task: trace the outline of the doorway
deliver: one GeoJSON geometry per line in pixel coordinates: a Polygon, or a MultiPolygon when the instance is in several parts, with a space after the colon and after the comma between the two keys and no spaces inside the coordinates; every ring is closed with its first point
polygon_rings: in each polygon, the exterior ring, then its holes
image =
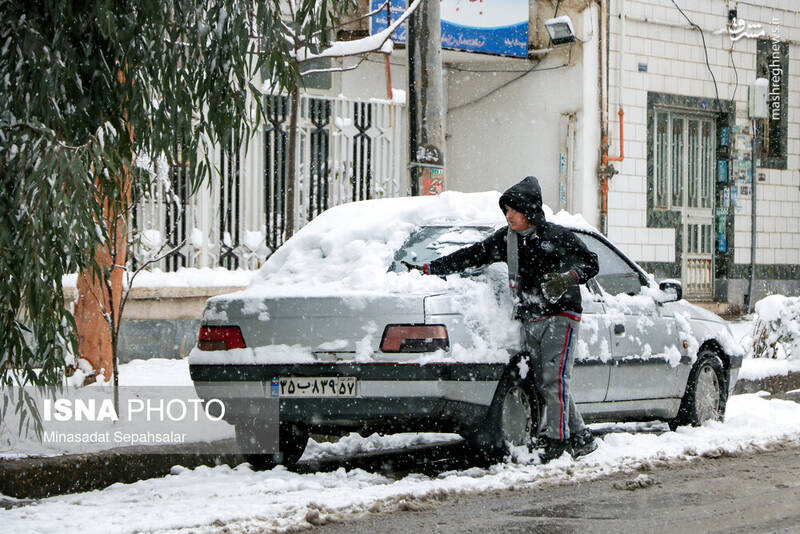
{"type": "Polygon", "coordinates": [[[681,215],[680,219],[681,245],[680,257],[681,277],[685,295],[696,300],[711,299],[713,289],[714,263],[714,212],[715,140],[715,126],[713,116],[668,109],[659,109],[656,113],[654,145],[654,208],[679,211],[681,215]]]}

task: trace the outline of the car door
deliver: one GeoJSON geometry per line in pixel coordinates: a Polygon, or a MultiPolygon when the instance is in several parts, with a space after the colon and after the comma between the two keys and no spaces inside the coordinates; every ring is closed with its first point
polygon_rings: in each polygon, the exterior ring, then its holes
{"type": "Polygon", "coordinates": [[[595,279],[601,289],[603,306],[605,314],[603,323],[609,328],[611,337],[611,352],[609,384],[605,401],[615,401],[667,398],[676,396],[679,363],[681,356],[674,343],[678,335],[673,317],[664,316],[659,305],[650,294],[644,278],[630,263],[611,246],[594,236],[582,233],[581,237],[590,249],[598,255],[599,272],[595,279]]]}
{"type": "Polygon", "coordinates": [[[610,332],[605,320],[605,312],[599,287],[590,280],[588,284],[580,286],[582,298],[582,306],[583,310],[577,343],[575,347],[575,357],[570,389],[577,404],[601,402],[605,399],[610,373],[610,363],[613,357],[611,347],[610,332]]]}

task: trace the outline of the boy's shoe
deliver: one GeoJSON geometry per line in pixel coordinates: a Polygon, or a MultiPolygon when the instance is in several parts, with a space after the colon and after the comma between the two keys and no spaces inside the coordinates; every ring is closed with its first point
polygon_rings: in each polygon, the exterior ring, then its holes
{"type": "Polygon", "coordinates": [[[537,447],[543,450],[539,453],[539,457],[542,464],[545,464],[562,456],[564,452],[572,455],[572,451],[569,440],[560,440],[551,438],[544,436],[540,436],[537,441],[537,447]]]}
{"type": "Polygon", "coordinates": [[[577,458],[588,454],[597,449],[598,445],[594,437],[588,428],[584,428],[581,432],[571,436],[569,441],[572,449],[572,454],[574,458],[577,458]]]}

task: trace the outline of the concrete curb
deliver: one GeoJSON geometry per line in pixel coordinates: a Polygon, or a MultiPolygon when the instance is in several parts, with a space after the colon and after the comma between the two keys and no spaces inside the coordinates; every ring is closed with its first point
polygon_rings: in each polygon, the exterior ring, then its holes
{"type": "MultiPolygon", "coordinates": [[[[33,457],[16,459],[0,460],[0,494],[16,498],[35,499],[62,494],[87,491],[103,488],[118,482],[128,483],[169,474],[172,467],[176,465],[193,468],[203,465],[213,466],[224,464],[235,466],[245,461],[240,454],[216,454],[211,451],[220,450],[219,444],[203,444],[209,452],[183,452],[178,449],[165,449],[162,453],[143,452],[138,448],[116,449],[94,453],[48,457],[33,457]]],[[[199,444],[193,444],[195,451],[199,449],[199,444]]],[[[5,504],[0,499],[0,508],[5,504]]]]}
{"type": "Polygon", "coordinates": [[[755,393],[759,391],[766,391],[775,394],[781,394],[793,390],[800,389],[800,372],[791,372],[787,375],[781,375],[771,376],[756,380],[738,380],[735,386],[733,394],[751,393],[755,393]]]}
{"type": "MultiPolygon", "coordinates": [[[[177,448],[164,449],[173,452],[162,454],[150,454],[116,450],[89,454],[7,460],[0,460],[0,509],[27,504],[33,500],[63,494],[101,489],[118,482],[127,483],[169,475],[173,466],[178,465],[191,469],[203,465],[214,466],[224,464],[234,467],[246,461],[243,456],[237,454],[183,453],[177,448]]],[[[444,442],[410,446],[401,450],[369,451],[346,457],[330,457],[320,460],[301,461],[292,470],[299,473],[326,472],[342,468],[349,470],[356,468],[372,471],[397,473],[406,470],[419,472],[467,468],[468,455],[462,442],[444,442]]],[[[208,449],[223,450],[233,443],[233,439],[208,444],[208,449]]]]}

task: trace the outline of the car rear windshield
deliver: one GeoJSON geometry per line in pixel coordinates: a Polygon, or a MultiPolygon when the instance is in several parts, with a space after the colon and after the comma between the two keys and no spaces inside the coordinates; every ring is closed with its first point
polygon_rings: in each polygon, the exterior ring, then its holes
{"type": "Polygon", "coordinates": [[[402,247],[396,251],[393,262],[389,270],[395,272],[405,272],[406,268],[400,263],[404,261],[411,264],[420,265],[430,262],[435,259],[487,238],[496,229],[489,226],[425,226],[412,233],[402,247]]]}

